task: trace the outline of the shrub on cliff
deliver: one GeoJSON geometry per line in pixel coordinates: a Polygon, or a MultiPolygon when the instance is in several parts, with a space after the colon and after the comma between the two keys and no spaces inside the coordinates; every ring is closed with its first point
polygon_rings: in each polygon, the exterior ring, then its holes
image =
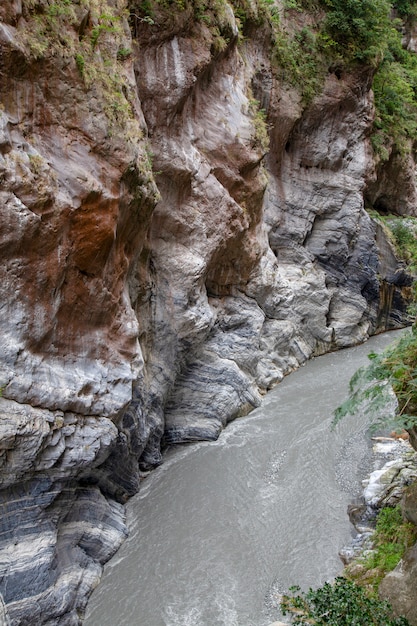
{"type": "Polygon", "coordinates": [[[353,414],[363,402],[367,402],[367,413],[374,417],[373,428],[392,428],[398,430],[405,429],[410,430],[417,427],[417,327],[414,323],[411,333],[407,333],[396,343],[381,354],[370,353],[369,357],[371,364],[361,368],[355,373],[350,382],[350,396],[335,412],[334,425],[343,417],[348,414],[353,414]],[[394,416],[385,412],[387,401],[387,392],[391,386],[398,401],[398,410],[394,416]]]}
{"type": "Polygon", "coordinates": [[[324,30],[336,43],[336,50],[344,62],[366,63],[376,68],[372,87],[375,99],[375,119],[372,138],[372,143],[374,150],[381,160],[387,160],[393,147],[402,154],[411,151],[411,143],[417,139],[417,56],[403,44],[403,36],[406,29],[405,22],[411,27],[417,16],[417,3],[413,0],[398,0],[392,3],[387,0],[321,0],[327,12],[324,24],[324,30]]]}
{"type": "MultiPolygon", "coordinates": [[[[386,36],[386,49],[373,81],[373,88],[376,113],[372,138],[372,144],[376,152],[383,161],[389,157],[391,147],[394,145],[397,151],[404,154],[410,151],[412,142],[417,138],[417,56],[413,51],[405,48],[403,44],[404,23],[400,20],[394,20],[386,36]]],[[[413,21],[415,16],[407,18],[409,22],[413,21]]]]}
{"type": "Polygon", "coordinates": [[[323,0],[323,4],[327,12],[325,23],[325,28],[328,33],[343,49],[343,56],[361,61],[377,62],[385,52],[387,36],[391,27],[390,15],[391,3],[386,0],[323,0]]]}
{"type": "Polygon", "coordinates": [[[300,90],[306,104],[319,92],[329,66],[349,68],[353,66],[364,65],[374,68],[373,90],[375,98],[375,119],[372,136],[372,145],[377,156],[383,161],[388,159],[393,149],[403,154],[412,151],[412,142],[417,139],[417,55],[405,47],[403,40],[404,34],[417,18],[417,4],[415,0],[326,0],[286,0],[285,10],[308,15],[307,19],[294,19],[289,29],[275,14],[270,13],[270,20],[274,36],[273,57],[278,61],[280,77],[300,90]]]}
{"type": "Polygon", "coordinates": [[[363,588],[353,582],[339,576],[333,584],[325,583],[322,587],[315,590],[311,589],[307,592],[301,592],[297,586],[291,589],[292,595],[284,595],[281,605],[284,615],[291,615],[293,625],[298,626],[306,626],[310,625],[325,626],[408,626],[409,622],[403,617],[394,617],[390,605],[386,602],[368,596],[363,588]]]}
{"type": "Polygon", "coordinates": [[[405,218],[390,214],[382,215],[376,211],[371,209],[369,213],[371,217],[382,225],[384,232],[395,248],[395,252],[398,258],[406,264],[407,271],[416,277],[417,273],[417,218],[410,216],[405,218]]]}

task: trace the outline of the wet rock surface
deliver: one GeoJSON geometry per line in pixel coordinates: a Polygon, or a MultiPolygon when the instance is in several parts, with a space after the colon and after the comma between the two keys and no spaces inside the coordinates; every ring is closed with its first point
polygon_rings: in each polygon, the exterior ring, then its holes
{"type": "Polygon", "coordinates": [[[344,547],[340,554],[342,560],[346,565],[361,552],[374,529],[376,515],[380,508],[388,506],[393,507],[401,503],[406,487],[417,480],[417,454],[407,439],[397,439],[388,437],[374,437],[372,453],[372,462],[369,466],[369,477],[362,481],[363,492],[357,494],[348,508],[349,518],[356,532],[352,545],[344,547]]]}

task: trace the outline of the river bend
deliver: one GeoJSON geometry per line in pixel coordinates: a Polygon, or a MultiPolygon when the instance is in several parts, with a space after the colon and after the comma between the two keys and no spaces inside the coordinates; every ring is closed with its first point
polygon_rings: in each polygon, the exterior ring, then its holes
{"type": "Polygon", "coordinates": [[[128,503],[129,538],[105,568],[102,582],[92,596],[85,621],[85,626],[264,626],[279,618],[278,595],[292,585],[317,586],[338,574],[343,567],[337,553],[351,538],[352,529],[346,513],[347,505],[360,491],[360,481],[369,470],[370,454],[364,415],[346,418],[334,432],[330,427],[333,411],[347,396],[349,379],[359,366],[367,362],[367,353],[382,349],[398,336],[398,331],[372,338],[366,344],[313,359],[285,379],[265,397],[262,406],[228,426],[216,442],[204,442],[176,448],[167,453],[164,464],[146,477],[140,493],[128,503]]]}

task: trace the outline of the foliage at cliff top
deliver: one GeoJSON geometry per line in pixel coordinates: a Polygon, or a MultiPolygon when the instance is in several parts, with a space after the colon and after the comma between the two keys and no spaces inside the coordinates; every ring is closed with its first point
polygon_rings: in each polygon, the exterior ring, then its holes
{"type": "Polygon", "coordinates": [[[22,5],[22,14],[24,18],[17,28],[17,38],[26,53],[31,59],[40,60],[52,59],[60,57],[72,62],[85,86],[92,91],[102,104],[102,108],[111,124],[129,126],[134,139],[141,139],[141,133],[134,121],[131,102],[134,97],[131,86],[126,78],[123,63],[132,54],[127,44],[131,41],[127,25],[126,0],[92,0],[23,0],[22,5]]]}
{"type": "Polygon", "coordinates": [[[329,67],[340,71],[354,66],[365,65],[374,69],[373,88],[376,112],[372,138],[373,149],[381,161],[388,160],[392,149],[404,154],[413,150],[413,144],[417,139],[417,55],[404,46],[403,34],[411,29],[417,18],[417,0],[320,0],[285,0],[287,14],[294,12],[309,14],[310,20],[301,20],[302,26],[293,28],[291,36],[277,13],[275,3],[261,0],[270,7],[270,19],[275,35],[275,56],[280,68],[279,72],[286,81],[300,88],[306,103],[318,92],[329,67]]]}
{"type": "Polygon", "coordinates": [[[407,333],[399,340],[381,354],[370,353],[369,358],[372,364],[361,368],[355,373],[350,382],[350,397],[335,411],[334,425],[346,415],[355,413],[363,402],[367,403],[367,413],[374,418],[373,428],[378,429],[392,428],[399,430],[404,428],[408,429],[417,428],[417,327],[414,323],[411,332],[407,333]],[[398,402],[398,410],[395,416],[386,413],[387,399],[387,392],[392,387],[398,402]]]}
{"type": "MultiPolygon", "coordinates": [[[[404,154],[411,149],[412,143],[417,137],[417,56],[414,52],[403,47],[401,32],[404,23],[395,20],[388,34],[385,52],[374,77],[373,86],[375,101],[376,115],[372,140],[374,148],[383,161],[389,157],[391,145],[395,145],[397,151],[404,154]]],[[[409,17],[409,22],[416,19],[414,15],[409,17]]]]}
{"type": "MultiPolygon", "coordinates": [[[[290,0],[231,0],[230,4],[240,28],[241,38],[250,37],[254,29],[266,24],[270,28],[272,47],[272,59],[278,77],[300,90],[303,101],[307,103],[318,93],[329,70],[340,71],[364,64],[375,72],[373,84],[376,113],[372,139],[373,148],[382,161],[388,159],[392,149],[405,153],[412,149],[412,144],[417,138],[417,55],[403,45],[403,34],[411,29],[417,18],[417,0],[290,0]]],[[[142,11],[143,19],[152,19],[152,8],[156,5],[185,10],[191,5],[196,19],[205,22],[213,31],[216,50],[224,50],[230,42],[230,32],[226,26],[227,3],[223,0],[143,0],[135,5],[142,11]]]]}
{"type": "Polygon", "coordinates": [[[22,40],[35,59],[57,54],[72,58],[87,86],[101,85],[109,118],[127,120],[131,115],[131,106],[123,91],[123,62],[129,58],[131,52],[125,36],[128,16],[134,32],[138,24],[151,30],[180,24],[188,28],[192,21],[203,24],[210,30],[213,42],[212,51],[214,55],[221,53],[236,39],[232,18],[239,25],[241,42],[261,29],[264,39],[271,42],[271,57],[278,77],[299,89],[306,104],[319,92],[328,71],[341,72],[354,66],[366,65],[375,72],[373,84],[376,112],[372,141],[374,149],[381,160],[387,160],[393,149],[403,153],[410,151],[417,136],[417,56],[403,45],[403,33],[409,31],[417,17],[417,0],[275,0],[141,0],[118,0],[114,2],[103,0],[25,0],[22,4],[26,27],[21,30],[22,40]]]}
{"type": "MultiPolygon", "coordinates": [[[[417,4],[416,0],[336,0],[286,0],[288,6],[297,11],[308,11],[316,18],[311,28],[302,27],[285,46],[293,52],[293,65],[298,63],[298,78],[303,90],[304,99],[308,100],[316,93],[320,83],[320,72],[328,71],[328,67],[343,69],[364,64],[374,69],[373,89],[376,113],[371,144],[379,158],[383,161],[388,159],[393,148],[403,154],[412,150],[412,144],[417,138],[417,55],[411,50],[406,48],[403,41],[403,34],[410,30],[417,18],[417,4]]],[[[280,54],[280,63],[289,66],[288,55],[280,54]]],[[[297,72],[293,70],[292,75],[297,77],[297,72]]]]}

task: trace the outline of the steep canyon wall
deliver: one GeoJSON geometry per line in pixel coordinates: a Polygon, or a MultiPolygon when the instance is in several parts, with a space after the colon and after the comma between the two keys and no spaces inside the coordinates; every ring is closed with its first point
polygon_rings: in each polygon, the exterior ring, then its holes
{"type": "MultiPolygon", "coordinates": [[[[226,423],[258,406],[264,393],[309,357],[364,341],[370,334],[405,324],[408,279],[383,231],[364,210],[364,197],[376,204],[382,198],[401,214],[414,214],[413,159],[376,168],[369,140],[373,116],[372,69],[361,65],[349,70],[329,67],[315,96],[306,104],[298,89],[283,79],[271,56],[271,29],[254,3],[243,35],[233,8],[224,2],[221,13],[204,8],[214,21],[203,20],[191,4],[156,5],[150,18],[141,5],[120,0],[73,1],[5,0],[0,8],[0,111],[1,313],[0,426],[1,492],[1,587],[5,624],[78,624],[91,589],[99,582],[101,567],[125,537],[123,502],[138,490],[142,473],[160,463],[163,445],[217,437],[226,423]],[[392,177],[401,175],[408,184],[393,186],[392,177]]],[[[290,29],[301,17],[277,6],[290,29]]]]}

